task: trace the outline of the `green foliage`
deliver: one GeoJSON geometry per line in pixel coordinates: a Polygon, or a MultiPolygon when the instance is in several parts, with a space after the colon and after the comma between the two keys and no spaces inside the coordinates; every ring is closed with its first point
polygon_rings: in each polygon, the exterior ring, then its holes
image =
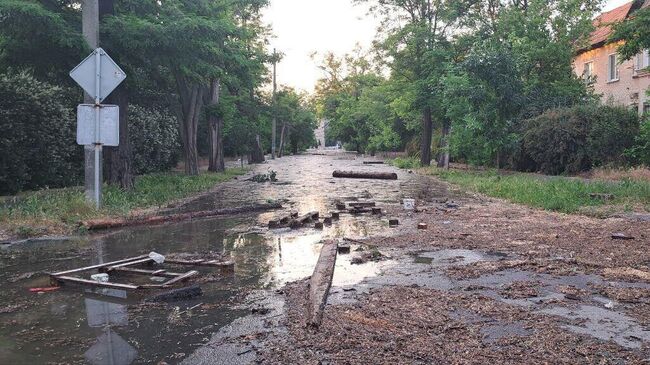
{"type": "Polygon", "coordinates": [[[76,145],[75,139],[76,131],[73,111],[70,107],[70,91],[38,81],[30,75],[24,72],[15,74],[0,74],[0,194],[11,194],[24,189],[35,189],[41,187],[57,187],[78,183],[83,163],[82,148],[76,145]]]}
{"type": "Polygon", "coordinates": [[[617,41],[622,40],[625,42],[618,47],[618,52],[623,60],[628,60],[638,54],[643,50],[650,49],[650,7],[646,7],[633,13],[632,17],[624,22],[620,22],[614,26],[614,31],[610,36],[610,41],[617,41]]]}
{"type": "MultiPolygon", "coordinates": [[[[277,93],[275,105],[270,108],[269,113],[275,108],[277,118],[278,128],[276,145],[279,148],[281,128],[285,124],[285,150],[289,150],[294,154],[316,145],[314,130],[317,126],[316,116],[308,102],[305,95],[300,95],[290,88],[284,88],[277,93]]],[[[271,119],[272,115],[266,116],[271,119]]]]}
{"type": "Polygon", "coordinates": [[[500,175],[494,171],[484,172],[444,171],[433,170],[432,172],[447,181],[467,189],[494,197],[503,198],[515,203],[565,213],[590,212],[589,208],[601,207],[607,204],[617,206],[634,206],[641,204],[646,211],[650,211],[650,182],[633,180],[617,181],[589,181],[573,178],[536,176],[532,174],[516,174],[500,175]],[[591,198],[592,193],[599,194],[610,194],[614,197],[612,201],[591,198]]]}
{"type": "Polygon", "coordinates": [[[128,109],[129,115],[129,138],[133,155],[132,158],[132,168],[134,173],[138,175],[160,171],[166,171],[177,165],[179,157],[180,142],[175,118],[166,111],[153,108],[146,108],[136,105],[130,105],[128,109]]]}
{"type": "Polygon", "coordinates": [[[533,169],[549,174],[574,173],[587,170],[594,166],[601,166],[606,164],[623,162],[625,149],[631,146],[639,128],[638,118],[634,112],[622,107],[588,105],[570,108],[554,109],[525,122],[522,139],[524,153],[535,163],[533,169]]]}
{"type": "Polygon", "coordinates": [[[418,158],[414,157],[409,157],[401,158],[403,157],[398,157],[396,158],[388,161],[388,163],[399,168],[404,169],[413,169],[418,168],[420,167],[420,163],[418,158]]]}
{"type": "Polygon", "coordinates": [[[67,74],[85,55],[89,50],[80,32],[81,27],[79,7],[72,6],[71,1],[1,0],[0,5],[0,69],[12,68],[19,69],[30,69],[38,79],[50,78],[52,84],[72,85],[72,81],[67,74]]]}
{"type": "Polygon", "coordinates": [[[646,166],[650,166],[650,116],[646,116],[640,127],[639,132],[634,141],[634,145],[625,151],[625,155],[629,158],[634,162],[638,164],[642,164],[646,166]]]}

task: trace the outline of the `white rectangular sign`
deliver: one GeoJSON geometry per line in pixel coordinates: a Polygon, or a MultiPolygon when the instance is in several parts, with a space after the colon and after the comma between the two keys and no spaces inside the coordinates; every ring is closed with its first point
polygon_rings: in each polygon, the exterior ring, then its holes
{"type": "MultiPolygon", "coordinates": [[[[119,146],[119,107],[116,105],[101,105],[100,110],[100,137],[99,142],[106,146],[119,146]]],[[[94,145],[97,141],[95,131],[95,106],[91,104],[79,104],[77,111],[77,143],[80,145],[94,145]]]]}

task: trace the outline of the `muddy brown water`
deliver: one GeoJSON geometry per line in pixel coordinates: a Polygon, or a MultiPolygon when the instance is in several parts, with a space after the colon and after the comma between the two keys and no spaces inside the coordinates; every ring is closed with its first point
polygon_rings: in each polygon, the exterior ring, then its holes
{"type": "MultiPolygon", "coordinates": [[[[280,288],[284,283],[309,276],[319,253],[321,238],[391,234],[386,219],[369,216],[342,216],[340,221],[321,231],[310,228],[292,231],[287,229],[269,231],[261,227],[278,212],[269,212],[226,218],[208,219],[149,227],[135,227],[107,233],[60,240],[42,240],[0,247],[0,364],[81,363],[106,364],[155,363],[163,359],[170,363],[180,362],[222,328],[251,312],[241,306],[246,294],[252,290],[280,288]],[[214,279],[201,284],[203,296],[190,300],[168,304],[142,304],[143,294],[131,292],[71,287],[40,294],[30,292],[28,288],[48,286],[47,273],[144,254],[152,251],[163,253],[198,253],[211,252],[232,257],[236,264],[235,275],[218,277],[201,268],[202,276],[214,279]]],[[[432,201],[448,197],[449,193],[443,184],[433,184],[426,178],[384,165],[364,165],[361,158],[348,154],[339,153],[326,156],[309,155],[283,158],[255,167],[255,173],[264,173],[271,169],[277,171],[278,183],[258,183],[244,180],[250,175],[222,184],[214,192],[174,209],[180,211],[212,209],[273,200],[284,201],[286,208],[302,212],[317,210],[323,214],[330,210],[335,200],[351,197],[372,200],[380,204],[399,204],[405,197],[432,201]],[[373,171],[396,171],[400,177],[395,181],[375,180],[334,179],[330,176],[334,169],[373,171]]],[[[335,285],[350,285],[378,274],[383,264],[372,262],[361,265],[350,265],[349,257],[344,257],[337,262],[335,285]]]]}

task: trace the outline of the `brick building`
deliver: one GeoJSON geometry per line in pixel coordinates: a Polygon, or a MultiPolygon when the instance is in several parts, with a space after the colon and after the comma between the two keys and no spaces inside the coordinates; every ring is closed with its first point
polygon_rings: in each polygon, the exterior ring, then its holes
{"type": "Polygon", "coordinates": [[[636,10],[650,6],[650,0],[635,0],[601,14],[593,21],[596,29],[591,35],[588,47],[578,52],[573,64],[574,71],[592,85],[596,93],[602,95],[603,103],[612,103],[625,105],[635,109],[641,114],[650,112],[650,98],[646,92],[650,87],[650,56],[647,50],[630,60],[620,63],[616,50],[620,43],[606,43],[612,31],[611,24],[627,20],[636,10]]]}

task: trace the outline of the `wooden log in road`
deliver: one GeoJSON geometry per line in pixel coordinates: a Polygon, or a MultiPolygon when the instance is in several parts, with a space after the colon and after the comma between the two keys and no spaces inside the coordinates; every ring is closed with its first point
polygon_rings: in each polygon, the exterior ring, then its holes
{"type": "Polygon", "coordinates": [[[375,179],[396,180],[397,178],[397,173],[379,172],[373,172],[353,171],[349,171],[335,170],[333,173],[333,177],[338,178],[347,178],[370,179],[375,179]]]}
{"type": "Polygon", "coordinates": [[[269,204],[257,204],[233,208],[229,208],[205,211],[183,213],[159,216],[151,216],[124,218],[112,218],[88,220],[81,222],[81,226],[89,230],[97,230],[130,226],[143,225],[150,225],[159,224],[167,222],[175,222],[194,219],[225,215],[231,215],[259,211],[278,209],[282,208],[282,205],[278,203],[271,203],[269,204]]]}
{"type": "Polygon", "coordinates": [[[334,240],[330,240],[325,242],[321,250],[320,255],[309,283],[309,295],[307,313],[307,326],[317,327],[321,324],[324,310],[331,285],[336,261],[338,243],[334,240]]]}

